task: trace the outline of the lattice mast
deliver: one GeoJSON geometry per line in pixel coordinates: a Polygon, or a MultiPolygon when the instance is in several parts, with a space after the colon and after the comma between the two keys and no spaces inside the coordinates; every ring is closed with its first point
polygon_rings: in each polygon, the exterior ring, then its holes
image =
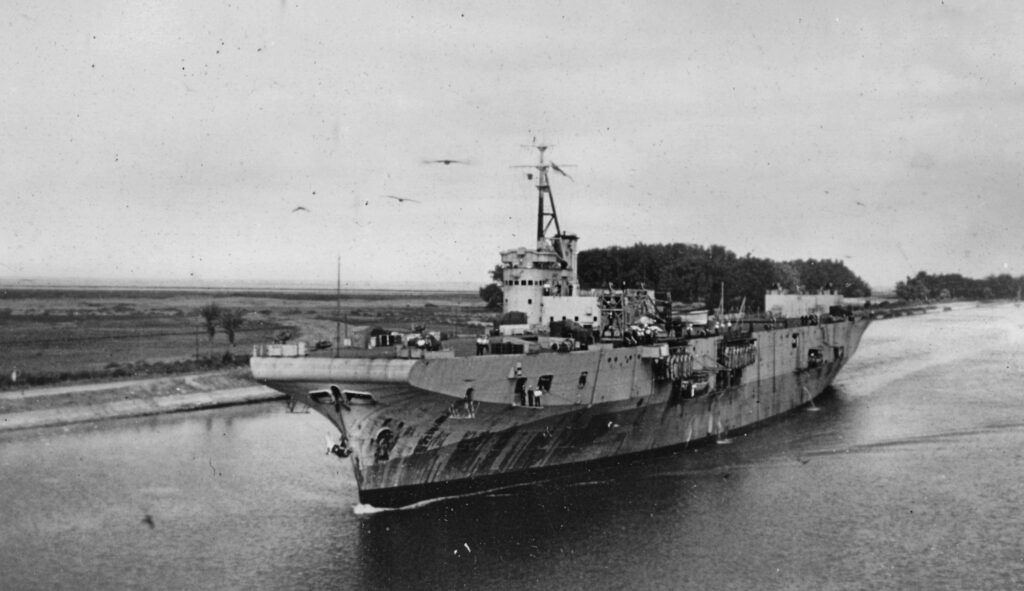
{"type": "Polygon", "coordinates": [[[550,238],[562,235],[554,199],[549,180],[549,171],[553,170],[571,179],[557,164],[545,160],[545,154],[550,145],[532,145],[538,150],[539,158],[537,164],[520,166],[523,168],[534,168],[537,172],[538,207],[537,222],[537,233],[536,237],[539,246],[550,238]],[[552,226],[554,226],[554,234],[548,234],[552,226]]]}

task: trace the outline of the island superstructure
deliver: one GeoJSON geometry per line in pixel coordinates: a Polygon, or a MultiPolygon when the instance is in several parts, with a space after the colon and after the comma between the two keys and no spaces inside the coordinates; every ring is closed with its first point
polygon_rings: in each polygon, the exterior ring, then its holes
{"type": "Polygon", "coordinates": [[[352,466],[362,503],[388,507],[548,478],[588,467],[720,439],[807,404],[822,393],[853,354],[870,319],[851,313],[837,293],[788,294],[778,289],[766,294],[766,315],[717,321],[694,327],[675,313],[668,295],[641,288],[581,290],[578,278],[578,237],[560,228],[549,176],[563,171],[545,158],[546,146],[538,146],[539,161],[531,167],[538,194],[536,243],[502,252],[503,315],[501,324],[478,343],[476,355],[459,357],[418,340],[396,344],[371,357],[254,356],[250,362],[254,377],[322,414],[340,432],[329,448],[352,466]]]}

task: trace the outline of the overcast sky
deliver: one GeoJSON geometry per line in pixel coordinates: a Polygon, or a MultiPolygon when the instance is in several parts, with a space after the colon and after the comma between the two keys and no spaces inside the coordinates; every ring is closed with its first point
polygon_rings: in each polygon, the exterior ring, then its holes
{"type": "Polygon", "coordinates": [[[266,281],[334,283],[337,255],[345,282],[486,282],[503,249],[532,244],[537,193],[516,164],[532,163],[537,155],[522,147],[534,138],[555,145],[549,155],[575,178],[553,177],[561,226],[581,236],[581,248],[671,242],[723,245],[742,256],[840,259],[877,289],[922,270],[982,277],[997,273],[1024,274],[1024,5],[1019,2],[616,2],[498,2],[490,3],[298,1],[6,1],[0,7],[0,278],[65,277],[216,282],[266,281]],[[423,164],[434,158],[469,159],[470,165],[423,164]],[[421,201],[399,203],[387,194],[421,201]]]}

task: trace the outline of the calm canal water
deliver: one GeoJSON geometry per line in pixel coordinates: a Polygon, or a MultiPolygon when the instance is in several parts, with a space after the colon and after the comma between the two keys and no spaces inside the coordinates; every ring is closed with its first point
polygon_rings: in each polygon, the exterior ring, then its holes
{"type": "Polygon", "coordinates": [[[800,411],[727,444],[700,448],[575,480],[434,503],[418,509],[375,513],[354,506],[357,491],[347,466],[322,451],[327,422],[312,414],[288,414],[281,403],[0,435],[0,587],[7,589],[101,588],[220,589],[228,588],[451,589],[1017,589],[1024,583],[1024,309],[1005,306],[970,309],[878,322],[867,331],[860,350],[814,411],[800,411]]]}

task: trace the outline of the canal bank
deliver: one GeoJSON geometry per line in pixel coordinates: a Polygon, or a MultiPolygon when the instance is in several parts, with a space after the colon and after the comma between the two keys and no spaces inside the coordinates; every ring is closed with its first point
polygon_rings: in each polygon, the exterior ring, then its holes
{"type": "Polygon", "coordinates": [[[104,383],[88,383],[42,388],[31,388],[0,392],[0,431],[59,426],[98,420],[179,412],[275,400],[284,398],[279,392],[252,382],[248,369],[233,370],[104,383]]]}

